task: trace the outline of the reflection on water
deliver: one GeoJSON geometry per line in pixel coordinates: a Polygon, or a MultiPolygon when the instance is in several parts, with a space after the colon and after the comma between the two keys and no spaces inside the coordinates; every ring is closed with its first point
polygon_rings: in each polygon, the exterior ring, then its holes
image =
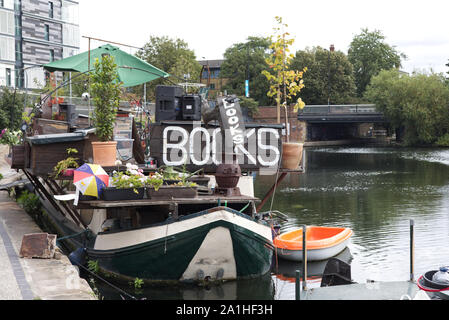
{"type": "MultiPolygon", "coordinates": [[[[425,272],[449,264],[449,151],[440,149],[353,148],[337,147],[306,149],[307,173],[299,175],[290,175],[278,186],[273,203],[273,209],[288,214],[288,221],[282,225],[281,232],[296,228],[303,224],[310,225],[347,227],[354,231],[349,244],[349,248],[341,253],[342,260],[351,264],[353,281],[364,282],[368,279],[383,281],[407,280],[409,276],[409,219],[415,220],[415,279],[425,272]]],[[[147,288],[134,295],[139,298],[156,299],[186,299],[190,300],[205,299],[295,299],[294,279],[296,269],[301,270],[301,264],[274,258],[273,273],[259,279],[229,282],[217,287],[176,286],[147,288]]],[[[319,286],[325,262],[312,263],[308,263],[309,287],[319,286]]],[[[273,183],[275,176],[261,176],[255,178],[255,193],[260,199],[273,183]]],[[[100,284],[102,292],[106,299],[122,299],[116,292],[100,284]]],[[[267,201],[263,211],[268,211],[271,201],[267,201]]],[[[133,292],[130,286],[127,290],[133,292]]]]}
{"type": "MultiPolygon", "coordinates": [[[[129,293],[137,299],[160,300],[274,300],[274,284],[270,274],[265,275],[256,279],[226,282],[218,285],[206,285],[202,286],[191,284],[165,285],[146,285],[141,289],[135,289],[131,286],[121,286],[122,289],[129,293]]],[[[123,298],[130,299],[104,283],[97,282],[97,286],[104,300],[119,300],[123,298]]]]}
{"type": "MultiPolygon", "coordinates": [[[[449,193],[449,151],[438,149],[425,149],[419,150],[384,148],[352,148],[351,147],[307,149],[306,156],[308,168],[306,174],[289,176],[279,185],[272,208],[288,214],[289,220],[282,226],[281,231],[286,231],[298,227],[303,224],[312,225],[350,227],[354,232],[349,247],[353,257],[351,264],[353,279],[358,282],[364,282],[368,279],[383,281],[405,280],[409,278],[409,219],[415,220],[415,279],[428,270],[433,270],[443,265],[449,265],[449,193]]],[[[272,182],[274,177],[258,176],[256,186],[257,196],[261,197],[272,182]]],[[[282,299],[294,299],[294,289],[289,288],[284,295],[276,291],[276,296],[282,299]]],[[[267,202],[264,210],[268,210],[271,202],[267,202]]],[[[276,285],[277,290],[286,285],[276,285]]]]}

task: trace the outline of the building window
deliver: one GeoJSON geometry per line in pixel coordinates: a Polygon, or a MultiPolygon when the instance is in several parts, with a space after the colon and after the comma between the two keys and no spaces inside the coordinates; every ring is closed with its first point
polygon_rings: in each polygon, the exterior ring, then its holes
{"type": "Polygon", "coordinates": [[[215,84],[214,83],[210,83],[209,87],[211,91],[212,90],[215,90],[215,84]]]}
{"type": "Polygon", "coordinates": [[[11,69],[7,68],[6,69],[6,86],[9,87],[11,86],[11,69]]]}
{"type": "Polygon", "coordinates": [[[0,0],[0,7],[4,7],[4,0],[0,0]]]}
{"type": "Polygon", "coordinates": [[[49,29],[49,25],[45,24],[44,27],[45,28],[44,33],[44,39],[48,41],[49,41],[49,35],[50,31],[49,29]]]}
{"type": "Polygon", "coordinates": [[[55,54],[54,49],[50,49],[50,62],[54,61],[55,58],[55,54]]]}
{"type": "Polygon", "coordinates": [[[53,8],[54,8],[53,3],[54,2],[49,2],[49,17],[52,18],[54,17],[53,8]]]}

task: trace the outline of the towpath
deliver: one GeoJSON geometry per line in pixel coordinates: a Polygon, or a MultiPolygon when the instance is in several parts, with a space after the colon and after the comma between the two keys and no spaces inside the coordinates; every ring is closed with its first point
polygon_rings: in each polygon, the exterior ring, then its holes
{"type": "MultiPolygon", "coordinates": [[[[26,212],[10,197],[6,191],[0,191],[0,300],[30,300],[34,299],[51,300],[95,300],[96,298],[87,282],[79,276],[77,270],[70,262],[67,256],[59,254],[57,259],[34,259],[20,258],[19,254],[23,236],[26,234],[43,232],[26,212]]],[[[4,146],[0,146],[0,172],[5,178],[0,184],[9,179],[15,180],[14,173],[4,161],[4,146]]]]}

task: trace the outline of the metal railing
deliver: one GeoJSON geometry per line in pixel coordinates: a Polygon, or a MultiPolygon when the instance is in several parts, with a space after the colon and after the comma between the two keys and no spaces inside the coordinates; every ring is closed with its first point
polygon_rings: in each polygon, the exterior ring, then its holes
{"type": "Polygon", "coordinates": [[[365,113],[363,114],[370,113],[379,113],[376,108],[375,104],[353,104],[349,105],[306,105],[303,109],[299,111],[299,114],[312,114],[316,113],[320,114],[327,113],[344,114],[365,113]]]}

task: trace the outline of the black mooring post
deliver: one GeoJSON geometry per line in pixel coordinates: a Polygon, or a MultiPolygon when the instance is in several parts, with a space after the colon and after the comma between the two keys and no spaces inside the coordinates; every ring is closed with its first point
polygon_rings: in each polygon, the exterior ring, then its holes
{"type": "Polygon", "coordinates": [[[307,252],[306,235],[307,229],[306,225],[304,225],[302,226],[303,236],[303,278],[303,291],[306,291],[307,289],[307,252]]]}
{"type": "Polygon", "coordinates": [[[295,298],[296,300],[300,300],[300,271],[298,270],[296,270],[295,275],[295,298]]]}
{"type": "Polygon", "coordinates": [[[412,218],[410,221],[410,281],[414,282],[414,221],[412,218]]]}

